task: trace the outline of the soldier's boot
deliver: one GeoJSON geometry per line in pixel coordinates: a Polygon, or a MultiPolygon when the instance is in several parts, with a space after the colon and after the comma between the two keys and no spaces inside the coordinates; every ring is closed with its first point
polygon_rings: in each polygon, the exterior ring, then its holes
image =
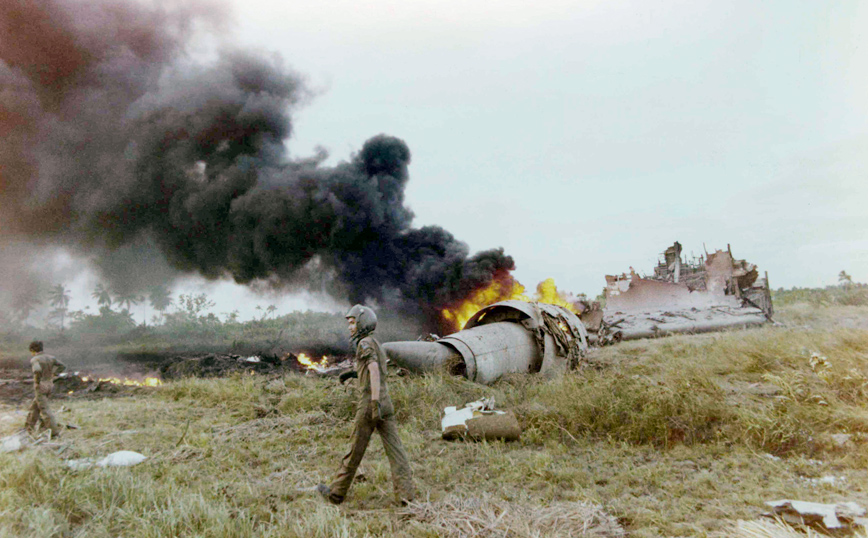
{"type": "Polygon", "coordinates": [[[329,501],[330,503],[338,505],[342,503],[344,499],[332,495],[329,486],[322,484],[317,484],[316,489],[317,493],[325,499],[329,501]]]}

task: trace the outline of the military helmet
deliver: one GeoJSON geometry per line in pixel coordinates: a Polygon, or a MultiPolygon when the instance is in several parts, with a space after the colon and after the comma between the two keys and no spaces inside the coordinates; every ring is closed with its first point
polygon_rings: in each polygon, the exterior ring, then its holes
{"type": "Polygon", "coordinates": [[[372,332],[376,329],[377,323],[377,316],[371,308],[362,305],[356,304],[346,313],[345,317],[348,318],[352,317],[356,319],[357,332],[363,334],[372,332]]]}

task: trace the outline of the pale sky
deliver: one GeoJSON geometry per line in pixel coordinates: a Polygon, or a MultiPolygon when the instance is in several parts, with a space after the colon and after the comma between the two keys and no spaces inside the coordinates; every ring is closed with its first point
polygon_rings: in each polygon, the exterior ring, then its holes
{"type": "MultiPolygon", "coordinates": [[[[244,45],[276,52],[316,90],[309,103],[295,114],[295,136],[287,142],[293,157],[306,156],[320,145],[331,153],[330,164],[345,160],[370,137],[383,132],[406,140],[413,154],[406,202],[416,214],[415,227],[436,223],[468,243],[473,251],[503,246],[516,260],[515,276],[528,287],[553,276],[561,289],[595,296],[604,286],[604,275],[635,269],[650,272],[659,253],[678,239],[688,254],[726,247],[769,273],[772,288],[837,284],[838,271],[845,270],[857,281],[868,282],[868,53],[868,3],[861,1],[744,1],[554,0],[520,1],[392,0],[348,1],[231,0],[234,40],[244,45]]],[[[217,313],[251,301],[245,293],[225,284],[219,290],[217,313]]],[[[282,300],[282,311],[314,304],[303,297],[282,300]]]]}

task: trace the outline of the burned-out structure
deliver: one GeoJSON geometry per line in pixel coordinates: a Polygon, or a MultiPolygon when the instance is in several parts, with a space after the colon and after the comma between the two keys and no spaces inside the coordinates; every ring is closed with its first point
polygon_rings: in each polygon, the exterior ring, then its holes
{"type": "Polygon", "coordinates": [[[734,258],[730,247],[688,259],[682,258],[682,245],[676,242],[662,253],[652,275],[640,275],[631,267],[629,273],[606,275],[605,308],[588,304],[580,316],[591,333],[592,341],[604,344],[621,340],[661,336],[678,333],[694,333],[757,325],[771,321],[773,312],[767,272],[761,277],[755,264],[734,258]]]}
{"type": "Polygon", "coordinates": [[[470,318],[464,329],[432,342],[418,341],[384,343],[383,347],[392,362],[411,371],[422,372],[445,368],[472,381],[488,385],[507,373],[539,373],[545,375],[561,373],[578,366],[588,347],[587,333],[583,324],[575,314],[560,306],[515,300],[509,300],[492,304],[483,308],[470,318]]]}

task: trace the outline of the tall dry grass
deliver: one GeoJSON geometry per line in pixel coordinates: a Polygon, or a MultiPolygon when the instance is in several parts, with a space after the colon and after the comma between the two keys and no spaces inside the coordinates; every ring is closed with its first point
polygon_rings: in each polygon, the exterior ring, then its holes
{"type": "Polygon", "coordinates": [[[828,502],[851,500],[868,504],[868,413],[864,380],[868,372],[868,333],[834,324],[820,331],[791,324],[736,332],[625,343],[593,353],[582,370],[555,379],[511,374],[489,388],[441,373],[390,378],[390,389],[420,495],[416,510],[401,510],[393,504],[389,464],[376,438],[363,463],[366,479],[354,485],[346,504],[336,508],[302,490],[331,479],[346,448],[352,425],[354,393],[334,380],[300,376],[268,377],[238,375],[223,379],[189,379],[170,383],[149,394],[116,400],[69,400],[59,419],[79,425],[51,447],[0,456],[0,536],[117,536],[134,537],[215,536],[424,536],[461,535],[462,518],[470,522],[467,535],[482,531],[495,535],[557,536],[557,509],[575,516],[579,506],[595,506],[634,536],[705,536],[724,531],[732,520],[757,518],[767,500],[790,498],[828,502]],[[439,419],[443,407],[492,396],[500,407],[514,409],[524,429],[519,443],[451,443],[440,440],[439,419]],[[70,471],[63,459],[100,456],[119,449],[137,450],[150,458],[135,468],[70,471]]]}

